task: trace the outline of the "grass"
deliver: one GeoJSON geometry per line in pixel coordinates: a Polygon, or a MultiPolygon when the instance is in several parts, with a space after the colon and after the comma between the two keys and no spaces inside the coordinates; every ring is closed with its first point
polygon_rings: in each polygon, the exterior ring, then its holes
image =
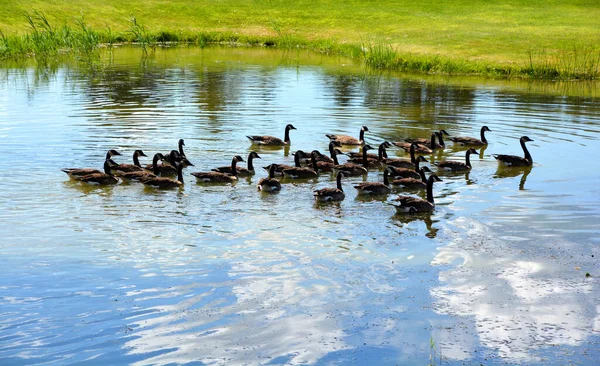
{"type": "Polygon", "coordinates": [[[113,0],[92,3],[82,0],[32,0],[27,2],[5,1],[0,8],[0,60],[31,56],[42,58],[69,51],[81,56],[92,51],[100,44],[112,45],[122,42],[136,42],[145,50],[162,43],[181,42],[194,44],[202,47],[214,42],[269,46],[287,49],[299,47],[362,59],[371,68],[445,74],[482,75],[497,77],[518,77],[540,79],[597,79],[599,74],[600,36],[600,3],[594,0],[458,0],[450,2],[427,0],[416,2],[406,0],[392,1],[288,1],[278,0],[256,1],[135,0],[124,2],[113,0]]]}

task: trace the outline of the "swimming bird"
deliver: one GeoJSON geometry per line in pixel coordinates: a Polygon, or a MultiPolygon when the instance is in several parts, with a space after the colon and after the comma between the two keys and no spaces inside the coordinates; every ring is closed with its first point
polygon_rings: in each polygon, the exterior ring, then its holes
{"type": "MultiPolygon", "coordinates": [[[[288,178],[297,179],[301,179],[314,178],[318,177],[318,166],[316,161],[315,154],[311,153],[311,158],[312,168],[298,167],[297,166],[292,168],[286,169],[282,171],[284,177],[288,178]]],[[[299,163],[300,156],[304,155],[304,151],[298,150],[295,154],[295,162],[298,161],[299,163]]]]}
{"type": "MultiPolygon", "coordinates": [[[[103,173],[103,171],[98,169],[92,168],[62,168],[61,170],[71,177],[82,176],[90,174],[99,173],[103,173]]],[[[111,165],[114,166],[118,165],[111,158],[114,156],[121,155],[117,150],[111,149],[106,153],[105,161],[108,160],[111,165]]]]}
{"type": "MultiPolygon", "coordinates": [[[[403,140],[410,143],[418,143],[416,144],[424,145],[430,148],[431,148],[431,140],[428,138],[411,138],[403,140]]],[[[445,129],[441,129],[441,130],[435,133],[438,137],[438,145],[445,148],[445,144],[443,140],[443,135],[449,136],[449,134],[445,129]]]]}
{"type": "Polygon", "coordinates": [[[162,176],[173,176],[177,174],[177,165],[180,161],[184,168],[188,166],[195,166],[186,158],[181,156],[179,152],[173,149],[169,154],[168,159],[164,159],[164,154],[162,159],[163,163],[159,165],[155,168],[154,164],[146,165],[145,169],[155,172],[157,168],[159,173],[162,176]],[[165,163],[165,160],[168,160],[168,164],[165,163]]]}
{"type": "MultiPolygon", "coordinates": [[[[438,145],[436,142],[436,138],[440,132],[434,132],[431,136],[428,146],[422,145],[417,143],[414,148],[415,153],[430,154],[436,149],[440,147],[438,145]]],[[[412,143],[406,142],[393,142],[393,144],[403,149],[408,152],[411,149],[412,143]]]]}
{"type": "Polygon", "coordinates": [[[398,188],[415,189],[426,189],[427,179],[424,172],[432,172],[427,166],[423,166],[419,171],[421,179],[409,178],[405,178],[397,179],[390,181],[390,185],[398,188]]]}
{"type": "Polygon", "coordinates": [[[526,136],[522,136],[520,139],[520,143],[525,155],[523,158],[519,156],[511,155],[505,155],[493,154],[492,156],[501,164],[509,166],[531,166],[533,162],[532,157],[527,148],[525,144],[526,142],[535,141],[530,139],[530,138],[526,136]]]}
{"type": "Polygon", "coordinates": [[[415,161],[415,165],[414,169],[400,168],[389,166],[388,167],[390,170],[390,176],[395,177],[409,178],[413,178],[417,179],[421,178],[419,165],[421,161],[426,162],[428,161],[422,156],[419,156],[415,161]]]}
{"type": "Polygon", "coordinates": [[[446,170],[455,171],[453,172],[460,171],[466,171],[471,170],[470,154],[479,154],[474,148],[470,148],[466,151],[465,158],[465,162],[453,161],[443,161],[434,163],[438,168],[446,170]]]}
{"type": "Polygon", "coordinates": [[[485,136],[485,131],[492,132],[487,126],[483,126],[480,131],[480,135],[481,139],[477,139],[472,137],[450,137],[449,139],[454,142],[454,143],[459,145],[474,146],[481,146],[489,144],[485,136]]]}
{"type": "MultiPolygon", "coordinates": [[[[81,176],[73,176],[74,179],[88,184],[101,185],[113,185],[118,183],[118,178],[113,175],[111,171],[111,163],[109,163],[110,158],[104,161],[104,172],[99,172],[85,175],[81,176]]],[[[118,165],[113,166],[119,166],[118,165]]]]}
{"type": "Polygon", "coordinates": [[[362,166],[351,162],[347,162],[347,163],[335,166],[334,169],[338,171],[343,171],[345,174],[345,176],[358,176],[363,175],[368,173],[369,162],[367,156],[367,151],[373,148],[368,144],[363,146],[362,151],[363,153],[362,166]]]}
{"type": "MultiPolygon", "coordinates": [[[[165,177],[153,177],[141,178],[140,180],[144,185],[156,188],[163,189],[169,189],[178,187],[182,187],[184,184],[183,175],[182,171],[184,167],[184,163],[177,163],[177,180],[165,177]]],[[[194,165],[190,163],[190,165],[194,165]]]]}
{"type": "Polygon", "coordinates": [[[143,156],[146,157],[146,156],[142,150],[135,150],[133,154],[133,164],[119,164],[119,166],[114,169],[116,175],[120,175],[123,173],[138,171],[142,171],[143,169],[139,161],[139,156],[143,156]]]}
{"type": "Polygon", "coordinates": [[[344,171],[339,171],[336,176],[336,180],[337,188],[325,188],[314,191],[314,196],[317,202],[341,201],[345,199],[345,194],[342,187],[341,180],[345,175],[344,171]]]}
{"type": "MultiPolygon", "coordinates": [[[[248,177],[254,175],[255,173],[253,162],[253,159],[257,158],[258,160],[262,158],[255,152],[253,151],[249,153],[247,160],[247,168],[241,167],[236,166],[237,172],[237,176],[242,177],[248,177]]],[[[212,171],[229,174],[233,171],[231,170],[231,166],[222,166],[211,170],[212,171]]]]}
{"type": "Polygon", "coordinates": [[[329,134],[325,135],[331,140],[334,140],[339,142],[342,145],[363,145],[365,144],[364,137],[364,133],[369,131],[370,130],[366,126],[362,126],[359,134],[359,138],[357,139],[353,137],[348,135],[334,134],[329,134]]]}
{"type": "Polygon", "coordinates": [[[125,173],[121,173],[119,176],[124,179],[140,181],[142,179],[147,179],[160,176],[160,171],[158,167],[158,161],[164,158],[161,153],[156,153],[153,158],[153,173],[147,171],[147,170],[127,172],[125,173]]]}
{"type": "Polygon", "coordinates": [[[297,130],[292,124],[288,124],[285,128],[285,132],[284,139],[282,140],[276,137],[272,136],[261,136],[257,135],[251,136],[245,136],[254,144],[260,145],[275,146],[283,146],[291,144],[289,133],[290,130],[297,130]]]}
{"type": "Polygon", "coordinates": [[[428,212],[432,211],[435,207],[432,188],[433,188],[433,183],[437,181],[439,182],[442,181],[437,175],[433,174],[429,176],[427,183],[427,200],[411,196],[403,196],[403,195],[396,197],[393,201],[388,203],[396,207],[397,213],[415,213],[428,212]]]}
{"type": "Polygon", "coordinates": [[[389,184],[388,175],[391,168],[384,169],[383,183],[379,182],[363,182],[353,187],[357,190],[359,195],[386,195],[390,193],[391,189],[389,188],[389,184]]]}
{"type": "MultiPolygon", "coordinates": [[[[174,150],[178,153],[176,157],[177,158],[177,162],[179,162],[184,158],[186,157],[185,152],[184,154],[183,146],[185,146],[184,139],[179,139],[178,144],[178,150],[174,150]]],[[[163,154],[164,156],[168,156],[170,155],[170,151],[169,153],[163,154]]]]}
{"type": "MultiPolygon", "coordinates": [[[[379,145],[377,154],[373,154],[369,153],[367,155],[367,159],[369,160],[369,164],[374,166],[377,165],[381,165],[384,160],[387,156],[386,148],[393,146],[387,141],[385,141],[379,145]]],[[[362,152],[351,152],[346,155],[351,156],[349,161],[357,163],[361,163],[363,158],[362,152]]]]}
{"type": "MultiPolygon", "coordinates": [[[[410,160],[402,158],[389,158],[385,157],[383,160],[383,163],[389,166],[392,166],[400,168],[413,169],[415,168],[416,157],[415,150],[418,145],[413,143],[409,149],[410,156],[410,160]]],[[[423,158],[420,155],[419,158],[423,158]]]]}
{"type": "Polygon", "coordinates": [[[238,162],[244,162],[243,158],[239,155],[232,158],[231,167],[231,174],[222,173],[213,171],[207,172],[196,172],[190,173],[197,178],[198,183],[231,183],[237,181],[237,166],[236,166],[238,162]]]}
{"type": "Polygon", "coordinates": [[[257,186],[258,190],[266,192],[275,192],[281,190],[281,185],[279,181],[274,178],[276,168],[274,164],[271,164],[269,170],[269,177],[260,179],[257,186]]]}

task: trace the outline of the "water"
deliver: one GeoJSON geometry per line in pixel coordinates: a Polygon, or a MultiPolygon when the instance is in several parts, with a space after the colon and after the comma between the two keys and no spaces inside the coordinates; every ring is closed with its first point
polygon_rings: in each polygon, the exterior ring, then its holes
{"type": "MultiPolygon", "coordinates": [[[[123,49],[104,55],[105,69],[97,74],[65,63],[51,70],[7,68],[0,71],[0,142],[5,158],[1,160],[0,221],[2,266],[0,270],[0,364],[365,364],[596,364],[600,356],[600,296],[598,292],[600,227],[600,163],[595,155],[600,134],[599,111],[594,85],[505,83],[475,80],[370,75],[346,60],[307,53],[228,49],[160,49],[144,58],[139,50],[123,49]],[[381,200],[359,199],[352,185],[364,178],[344,179],[346,198],[341,204],[315,205],[311,190],[336,185],[328,173],[313,182],[286,183],[278,195],[260,195],[255,184],[266,172],[233,185],[199,186],[189,173],[229,164],[233,155],[246,155],[253,149],[244,135],[267,134],[282,137],[285,124],[294,123],[291,149],[259,149],[258,167],[274,162],[289,162],[295,149],[327,151],[326,133],[358,134],[361,125],[368,125],[367,141],[372,144],[428,134],[443,127],[453,135],[478,136],[481,125],[490,126],[489,144],[468,174],[439,174],[445,182],[434,185],[437,207],[433,215],[402,217],[381,200]],[[106,150],[114,148],[125,154],[116,160],[129,163],[134,150],[140,148],[149,155],[174,149],[179,138],[185,138],[185,153],[196,166],[186,169],[184,189],[159,192],[134,183],[107,187],[86,187],[68,179],[60,167],[101,167],[106,150]],[[536,141],[528,144],[535,162],[532,169],[499,169],[491,153],[522,154],[517,139],[524,134],[536,141]]],[[[442,153],[428,156],[429,160],[464,159],[464,150],[450,147],[442,153]]],[[[381,181],[381,171],[372,170],[365,180],[381,181]]],[[[393,148],[389,155],[405,156],[393,148]]]]}

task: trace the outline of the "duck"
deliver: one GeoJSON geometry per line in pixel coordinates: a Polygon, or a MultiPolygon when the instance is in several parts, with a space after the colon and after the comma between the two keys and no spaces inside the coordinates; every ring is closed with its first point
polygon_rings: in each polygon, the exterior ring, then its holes
{"type": "MultiPolygon", "coordinates": [[[[297,166],[292,168],[286,169],[282,171],[284,177],[288,178],[297,179],[301,179],[314,178],[318,177],[318,167],[315,154],[311,153],[311,158],[312,168],[299,167],[297,166]]],[[[296,164],[298,166],[300,157],[305,154],[302,150],[298,150],[295,154],[295,160],[296,164]]]]}
{"type": "Polygon", "coordinates": [[[432,172],[428,167],[425,166],[420,168],[419,173],[422,179],[408,178],[403,178],[390,181],[390,185],[398,188],[413,189],[426,189],[427,179],[425,172],[432,172]]]}
{"type": "Polygon", "coordinates": [[[281,190],[281,185],[279,181],[274,178],[276,169],[276,164],[271,164],[269,167],[269,174],[268,178],[261,178],[258,183],[257,189],[264,192],[276,192],[281,190]]]}
{"type": "MultiPolygon", "coordinates": [[[[413,143],[414,143],[427,146],[427,147],[431,148],[431,140],[428,138],[411,138],[403,140],[406,142],[413,143]]],[[[435,134],[438,136],[438,142],[439,146],[444,147],[445,147],[445,144],[443,140],[443,135],[450,136],[448,132],[444,129],[442,129],[435,134]]]]}
{"type": "Polygon", "coordinates": [[[388,203],[396,207],[397,213],[419,213],[430,212],[434,210],[435,206],[432,189],[434,182],[440,182],[442,181],[437,175],[433,174],[429,176],[427,183],[427,200],[411,196],[407,196],[401,195],[393,199],[393,203],[388,203]]]}
{"type": "Polygon", "coordinates": [[[141,156],[146,157],[146,156],[142,150],[135,150],[133,154],[133,164],[119,164],[119,165],[115,170],[114,168],[115,172],[116,175],[120,175],[123,173],[138,171],[143,171],[143,169],[139,161],[139,156],[141,156]]]}
{"type": "Polygon", "coordinates": [[[160,171],[158,167],[158,161],[164,159],[164,156],[160,153],[156,153],[153,157],[153,173],[147,171],[147,170],[127,172],[125,173],[121,173],[119,176],[124,179],[140,181],[141,179],[158,177],[160,175],[160,171]]]}
{"type": "Polygon", "coordinates": [[[388,167],[390,170],[390,176],[395,177],[409,178],[420,179],[421,177],[420,172],[420,168],[419,166],[421,161],[426,162],[428,161],[422,156],[418,156],[420,157],[416,159],[414,169],[400,168],[389,166],[388,167]]]}
{"type": "MultiPolygon", "coordinates": [[[[156,177],[158,176],[141,178],[140,180],[144,185],[160,189],[168,189],[180,187],[183,187],[184,183],[182,170],[183,171],[184,166],[183,162],[176,164],[177,168],[177,180],[165,177],[156,177]]],[[[194,164],[189,164],[192,166],[194,164]]]]}
{"type": "Polygon", "coordinates": [[[290,130],[297,130],[292,124],[287,124],[285,128],[285,132],[284,139],[282,140],[276,137],[272,136],[261,136],[257,135],[251,136],[246,136],[253,144],[271,146],[286,146],[291,144],[291,142],[289,134],[290,130]]]}
{"type": "MultiPolygon", "coordinates": [[[[103,173],[103,171],[98,169],[92,168],[62,168],[61,170],[71,177],[82,176],[97,173],[103,173]]],[[[112,149],[106,153],[105,161],[108,160],[112,167],[118,165],[111,158],[114,156],[123,155],[116,150],[112,149]]]]}
{"type": "Polygon", "coordinates": [[[488,142],[485,136],[485,132],[492,132],[487,126],[483,126],[480,131],[480,135],[481,139],[470,137],[452,137],[448,138],[456,144],[464,146],[480,146],[487,145],[488,142]]]}
{"type": "Polygon", "coordinates": [[[344,171],[339,171],[336,176],[336,183],[337,187],[333,188],[329,187],[313,191],[313,194],[317,202],[323,202],[340,201],[344,200],[345,196],[342,185],[341,180],[345,175],[344,171]]]}
{"type": "Polygon", "coordinates": [[[388,174],[389,174],[391,168],[385,168],[383,178],[383,183],[379,182],[365,182],[359,184],[353,187],[357,190],[359,195],[385,195],[390,194],[391,190],[389,186],[388,174]]]}
{"type": "Polygon", "coordinates": [[[368,126],[362,126],[359,135],[359,140],[353,137],[348,135],[332,134],[325,134],[330,140],[334,140],[338,142],[342,145],[364,145],[365,143],[364,137],[364,133],[369,131],[368,126]]]}
{"type": "Polygon", "coordinates": [[[85,175],[81,176],[74,176],[74,179],[88,184],[99,185],[113,185],[118,183],[119,179],[112,174],[111,170],[112,166],[117,166],[119,164],[113,165],[108,161],[112,159],[107,159],[104,163],[104,172],[99,172],[85,175]]]}
{"type": "Polygon", "coordinates": [[[471,170],[472,167],[470,161],[470,154],[479,154],[474,148],[470,148],[466,151],[465,158],[465,163],[457,161],[446,161],[438,162],[434,163],[438,168],[455,172],[460,171],[466,171],[471,170]]]}
{"type": "MultiPolygon", "coordinates": [[[[242,177],[247,177],[251,176],[255,174],[255,170],[253,164],[253,159],[257,158],[258,160],[262,158],[255,152],[253,151],[249,153],[247,160],[247,168],[241,167],[236,166],[237,172],[237,176],[242,177]]],[[[212,171],[229,174],[233,171],[231,170],[231,166],[222,166],[211,170],[212,171]]]]}
{"type": "Polygon", "coordinates": [[[190,173],[197,178],[198,183],[231,183],[237,181],[237,166],[236,166],[238,162],[245,162],[241,156],[237,155],[232,158],[231,167],[231,174],[222,173],[213,171],[207,172],[196,172],[190,173]]]}
{"type": "Polygon", "coordinates": [[[520,143],[525,155],[523,158],[519,156],[513,155],[509,155],[493,154],[492,156],[501,164],[508,166],[531,166],[533,163],[533,159],[526,146],[525,143],[535,141],[526,136],[522,136],[520,139],[520,143]]]}

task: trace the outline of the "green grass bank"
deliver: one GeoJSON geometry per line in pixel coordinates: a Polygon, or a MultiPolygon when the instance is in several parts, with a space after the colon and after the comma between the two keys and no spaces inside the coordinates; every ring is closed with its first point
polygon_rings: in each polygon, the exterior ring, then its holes
{"type": "Polygon", "coordinates": [[[0,0],[0,60],[30,57],[43,58],[66,52],[82,55],[90,53],[101,44],[135,42],[150,48],[165,42],[183,42],[202,46],[215,42],[292,48],[300,47],[362,59],[368,67],[429,73],[560,79],[597,79],[600,74],[600,3],[596,0],[506,0],[408,1],[282,1],[278,0],[246,1],[143,0],[90,2],[81,0],[13,1],[0,0]]]}

